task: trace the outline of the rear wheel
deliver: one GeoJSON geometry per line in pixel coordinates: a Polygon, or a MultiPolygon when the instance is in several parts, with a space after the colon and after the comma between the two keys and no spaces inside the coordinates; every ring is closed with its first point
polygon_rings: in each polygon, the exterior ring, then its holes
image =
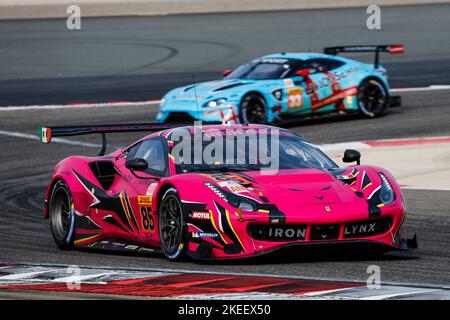
{"type": "Polygon", "coordinates": [[[170,188],[163,195],[159,209],[159,231],[161,246],[162,249],[167,258],[171,260],[179,260],[183,258],[187,249],[186,236],[187,238],[187,228],[186,221],[182,209],[182,205],[176,189],[170,188]]]}
{"type": "Polygon", "coordinates": [[[75,222],[74,212],[71,208],[72,200],[69,189],[64,181],[59,180],[55,183],[50,197],[49,206],[49,217],[52,234],[56,244],[61,249],[69,249],[73,247],[73,243],[75,222]]]}
{"type": "Polygon", "coordinates": [[[265,124],[267,121],[267,116],[266,111],[267,109],[265,100],[261,96],[257,94],[252,93],[245,96],[242,101],[239,110],[239,116],[241,123],[248,124],[248,123],[259,124],[265,124]]]}
{"type": "Polygon", "coordinates": [[[360,86],[358,91],[357,100],[360,111],[363,115],[369,118],[374,118],[382,115],[387,106],[388,102],[388,96],[387,91],[383,84],[379,81],[375,79],[366,79],[360,86]]]}

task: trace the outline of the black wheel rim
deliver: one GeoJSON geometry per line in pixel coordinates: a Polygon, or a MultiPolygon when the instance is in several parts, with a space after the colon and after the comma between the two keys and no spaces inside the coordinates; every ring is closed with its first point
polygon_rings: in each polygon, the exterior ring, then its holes
{"type": "Polygon", "coordinates": [[[69,198],[67,194],[63,189],[58,189],[53,198],[52,204],[50,208],[50,213],[51,219],[52,229],[54,233],[57,238],[63,240],[67,235],[70,226],[70,222],[71,218],[70,209],[69,198]]]}
{"type": "Polygon", "coordinates": [[[181,241],[182,235],[182,213],[180,205],[178,199],[172,195],[168,195],[163,201],[161,206],[160,219],[160,231],[161,243],[165,251],[170,253],[174,251],[178,250],[181,241]]]}
{"type": "Polygon", "coordinates": [[[383,111],[385,107],[386,103],[386,92],[381,84],[375,81],[369,81],[364,84],[360,90],[358,96],[358,100],[361,108],[363,112],[372,116],[376,115],[383,111]]]}
{"type": "Polygon", "coordinates": [[[264,104],[258,99],[252,98],[247,101],[246,101],[243,106],[243,122],[245,123],[264,124],[266,120],[265,113],[265,108],[264,104]]]}

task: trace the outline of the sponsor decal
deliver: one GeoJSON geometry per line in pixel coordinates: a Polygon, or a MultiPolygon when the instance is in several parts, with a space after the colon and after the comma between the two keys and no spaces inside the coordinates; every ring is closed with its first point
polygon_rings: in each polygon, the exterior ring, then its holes
{"type": "Polygon", "coordinates": [[[41,131],[40,134],[41,142],[44,143],[50,143],[51,139],[51,130],[48,128],[43,127],[39,130],[41,131]]]}
{"type": "Polygon", "coordinates": [[[234,109],[234,105],[229,105],[228,110],[224,109],[219,110],[221,119],[222,119],[222,122],[227,124],[228,122],[230,125],[232,120],[236,124],[240,123],[239,122],[239,118],[234,109]]]}
{"type": "Polygon", "coordinates": [[[371,222],[373,223],[368,223],[356,225],[346,226],[344,232],[345,235],[366,234],[375,233],[376,222],[371,222]]]}
{"type": "Polygon", "coordinates": [[[151,206],[152,204],[152,196],[146,195],[141,195],[143,196],[138,196],[138,203],[139,205],[143,205],[147,206],[145,205],[151,206]]]}
{"type": "Polygon", "coordinates": [[[304,226],[294,226],[290,227],[269,227],[267,235],[269,240],[304,240],[306,235],[306,227],[304,226]]]}
{"type": "Polygon", "coordinates": [[[192,219],[206,220],[210,220],[210,212],[206,212],[194,211],[192,213],[192,219]]]}
{"type": "Polygon", "coordinates": [[[148,188],[146,194],[147,195],[152,196],[158,184],[156,183],[151,183],[148,188]]]}
{"type": "Polygon", "coordinates": [[[132,250],[136,250],[140,247],[136,245],[127,245],[126,247],[125,245],[125,249],[132,250]]]}
{"type": "Polygon", "coordinates": [[[274,105],[276,106],[272,107],[272,112],[281,112],[282,110],[282,106],[280,105],[274,105]]]}
{"type": "Polygon", "coordinates": [[[204,174],[204,176],[208,177],[215,181],[220,185],[220,183],[224,182],[228,182],[232,181],[239,184],[244,185],[251,185],[251,182],[241,176],[234,174],[222,173],[218,173],[220,174],[213,174],[207,175],[209,174],[204,174]]]}
{"type": "Polygon", "coordinates": [[[151,253],[155,252],[155,249],[151,248],[142,248],[142,246],[139,250],[139,252],[146,252],[151,253]]]}
{"type": "Polygon", "coordinates": [[[331,208],[329,206],[325,206],[325,211],[327,212],[331,212],[331,208]]]}
{"type": "Polygon", "coordinates": [[[292,79],[284,79],[283,82],[286,87],[291,88],[289,87],[294,87],[294,83],[292,79]]]}
{"type": "Polygon", "coordinates": [[[313,111],[315,111],[321,108],[336,102],[340,100],[345,99],[349,96],[354,96],[356,95],[358,91],[358,87],[354,86],[338,92],[324,99],[319,101],[320,100],[313,101],[312,110],[313,111]]]}
{"type": "Polygon", "coordinates": [[[112,242],[111,244],[116,247],[124,247],[127,245],[124,243],[116,242],[112,242]]]}
{"type": "Polygon", "coordinates": [[[192,232],[192,237],[195,238],[218,238],[219,236],[219,234],[218,233],[214,233],[198,232],[192,232]]]}
{"type": "Polygon", "coordinates": [[[245,187],[238,183],[234,181],[226,181],[225,182],[221,182],[217,183],[222,187],[233,193],[236,193],[247,192],[247,190],[245,187]]]}
{"type": "Polygon", "coordinates": [[[391,216],[383,219],[374,221],[365,221],[350,223],[346,224],[344,230],[344,238],[366,237],[384,233],[389,231],[393,224],[393,220],[391,216]]]}

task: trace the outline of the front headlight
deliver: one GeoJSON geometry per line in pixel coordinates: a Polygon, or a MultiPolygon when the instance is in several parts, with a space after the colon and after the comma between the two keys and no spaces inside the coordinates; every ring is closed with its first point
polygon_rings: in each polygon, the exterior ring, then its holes
{"type": "Polygon", "coordinates": [[[280,89],[273,91],[272,94],[276,100],[281,101],[283,96],[282,93],[282,89],[280,89]]]}
{"type": "Polygon", "coordinates": [[[214,193],[227,202],[232,206],[238,209],[245,211],[258,211],[258,203],[254,200],[235,195],[235,194],[228,191],[224,190],[209,182],[205,182],[205,185],[211,189],[214,193]]]}
{"type": "Polygon", "coordinates": [[[384,205],[387,205],[391,203],[395,200],[395,194],[393,189],[388,180],[383,173],[379,173],[379,175],[382,181],[382,183],[380,191],[380,199],[384,205]]]}
{"type": "Polygon", "coordinates": [[[225,98],[219,98],[221,99],[216,99],[206,103],[206,104],[203,105],[203,107],[217,107],[223,105],[227,102],[227,99],[225,98]]]}
{"type": "Polygon", "coordinates": [[[234,207],[244,211],[257,211],[257,207],[255,203],[248,199],[240,197],[241,196],[236,196],[234,197],[230,197],[228,202],[234,207]]]}

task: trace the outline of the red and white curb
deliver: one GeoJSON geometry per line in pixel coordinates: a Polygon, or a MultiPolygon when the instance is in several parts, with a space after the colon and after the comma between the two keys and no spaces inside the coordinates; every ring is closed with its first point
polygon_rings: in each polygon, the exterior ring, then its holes
{"type": "Polygon", "coordinates": [[[366,149],[380,147],[399,147],[404,146],[423,145],[443,143],[450,143],[450,136],[443,136],[439,137],[422,137],[414,138],[392,139],[373,140],[361,141],[355,141],[339,143],[317,145],[322,151],[338,151],[348,149],[366,149]]]}
{"type": "Polygon", "coordinates": [[[443,286],[434,286],[383,284],[377,289],[369,289],[365,283],[360,282],[319,279],[311,279],[295,277],[283,277],[271,275],[256,275],[233,273],[219,273],[195,271],[156,269],[135,270],[131,269],[66,266],[56,265],[45,265],[14,264],[0,266],[0,290],[35,290],[40,291],[89,293],[177,299],[259,299],[357,299],[370,300],[393,299],[450,299],[450,288],[443,286]]]}

